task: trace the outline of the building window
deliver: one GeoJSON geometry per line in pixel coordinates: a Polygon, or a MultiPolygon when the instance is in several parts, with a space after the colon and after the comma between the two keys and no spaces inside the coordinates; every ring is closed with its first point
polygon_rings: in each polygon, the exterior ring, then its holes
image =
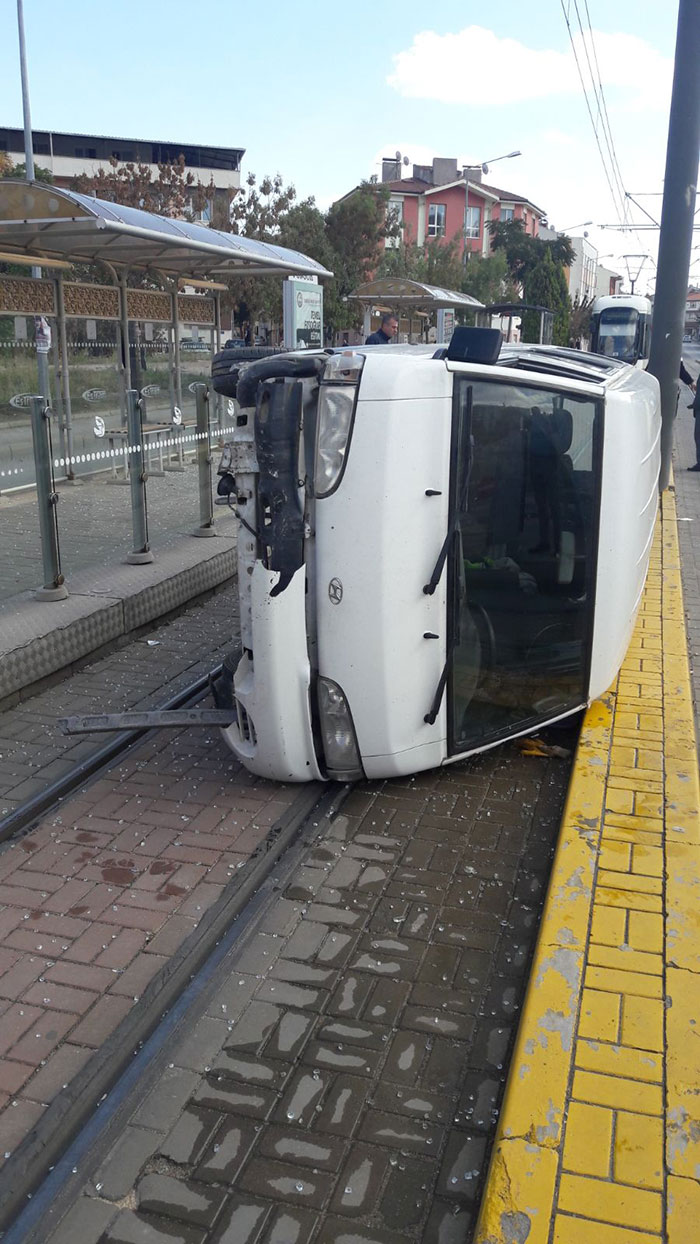
{"type": "Polygon", "coordinates": [[[514,221],[514,208],[501,206],[500,211],[500,221],[503,223],[508,223],[514,221]]]}
{"type": "Polygon", "coordinates": [[[465,214],[465,236],[468,238],[479,238],[481,230],[481,207],[473,206],[467,206],[465,214]]]}
{"type": "Polygon", "coordinates": [[[428,215],[428,237],[445,237],[446,205],[442,204],[430,204],[428,215]]]}

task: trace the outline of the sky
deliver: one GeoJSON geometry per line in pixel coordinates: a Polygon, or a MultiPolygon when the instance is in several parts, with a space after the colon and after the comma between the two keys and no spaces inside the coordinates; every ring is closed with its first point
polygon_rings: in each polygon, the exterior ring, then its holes
{"type": "MultiPolygon", "coordinates": [[[[674,0],[503,0],[496,6],[467,0],[444,0],[436,7],[410,0],[389,5],[367,0],[341,5],[267,0],[264,6],[245,0],[121,0],[109,6],[94,0],[23,0],[33,128],[246,148],[242,173],[279,173],[323,209],[363,179],[381,173],[381,157],[399,151],[412,163],[428,163],[433,156],[456,157],[460,164],[479,164],[518,149],[523,155],[491,165],[487,182],[525,196],[546,212],[550,225],[578,236],[586,230],[604,265],[639,276],[638,292],[653,281],[657,231],[622,232],[608,227],[626,218],[649,224],[643,210],[659,220],[678,7],[674,0]],[[576,56],[587,85],[587,96],[579,79],[576,56]],[[618,160],[613,173],[609,148],[618,160]],[[623,198],[627,191],[641,206],[623,198]]],[[[22,126],[22,112],[15,0],[0,0],[0,28],[4,33],[0,95],[0,125],[22,126]]],[[[690,274],[700,280],[700,258],[690,274]]]]}

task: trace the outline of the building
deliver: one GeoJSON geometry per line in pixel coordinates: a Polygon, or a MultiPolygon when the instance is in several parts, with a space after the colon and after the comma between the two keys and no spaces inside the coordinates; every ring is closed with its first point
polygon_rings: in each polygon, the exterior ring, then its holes
{"type": "Polygon", "coordinates": [[[523,196],[483,183],[481,168],[465,167],[458,169],[457,159],[436,157],[430,165],[413,165],[411,177],[401,179],[401,162],[385,159],[382,163],[382,183],[390,192],[389,209],[400,223],[400,237],[386,240],[387,246],[397,246],[401,241],[414,242],[421,246],[433,239],[443,239],[447,242],[457,241],[459,254],[472,253],[486,255],[490,253],[490,222],[500,220],[522,220],[526,231],[536,237],[545,213],[523,196]]]}
{"type": "Polygon", "coordinates": [[[598,283],[598,253],[596,248],[588,239],[587,235],[569,238],[575,253],[571,266],[566,270],[569,292],[572,302],[582,302],[586,299],[591,300],[596,296],[598,283]]]}
{"type": "Polygon", "coordinates": [[[694,340],[700,339],[700,290],[692,289],[688,290],[685,307],[684,330],[684,336],[694,340]]]}
{"type": "MultiPolygon", "coordinates": [[[[69,188],[73,178],[81,174],[92,176],[100,170],[110,171],[110,159],[149,165],[154,180],[158,175],[158,164],[176,162],[182,155],[188,168],[203,185],[211,185],[223,195],[239,188],[241,161],[246,149],[214,147],[183,143],[33,130],[33,149],[36,165],[48,170],[59,187],[69,188]]],[[[22,129],[0,128],[0,151],[8,154],[14,164],[25,163],[24,133],[22,129]]]]}

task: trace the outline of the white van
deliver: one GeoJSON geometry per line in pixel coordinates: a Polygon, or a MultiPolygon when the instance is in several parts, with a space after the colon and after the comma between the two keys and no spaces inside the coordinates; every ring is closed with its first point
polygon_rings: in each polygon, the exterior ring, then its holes
{"type": "Polygon", "coordinates": [[[393,345],[276,355],[244,368],[237,383],[240,408],[232,454],[231,501],[242,521],[238,552],[243,654],[217,683],[217,704],[236,713],[224,737],[245,766],[255,774],[286,781],[391,777],[446,764],[578,711],[610,686],[626,651],[644,585],[657,507],[660,419],[656,379],[615,359],[545,346],[501,346],[501,334],[489,329],[457,329],[449,348],[393,345]]]}

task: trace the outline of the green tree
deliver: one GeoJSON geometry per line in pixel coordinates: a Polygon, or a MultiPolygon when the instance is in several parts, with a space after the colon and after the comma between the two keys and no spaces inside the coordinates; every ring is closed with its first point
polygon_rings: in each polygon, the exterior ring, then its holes
{"type": "MultiPolygon", "coordinates": [[[[539,263],[527,273],[524,284],[524,301],[532,305],[546,308],[554,313],[553,342],[558,345],[569,345],[569,325],[570,303],[566,281],[562,268],[556,264],[549,250],[545,250],[539,263]]],[[[525,312],[522,318],[522,340],[538,342],[539,338],[540,316],[535,312],[525,312]]]]}
{"type": "Polygon", "coordinates": [[[570,239],[565,235],[558,235],[556,239],[544,239],[527,234],[521,219],[507,222],[495,221],[490,225],[493,252],[502,251],[505,255],[509,274],[514,282],[522,285],[528,272],[538,265],[545,252],[549,253],[554,263],[562,267],[571,266],[575,257],[575,252],[570,239]]]}
{"type": "MultiPolygon", "coordinates": [[[[9,178],[22,180],[26,180],[26,163],[13,164],[11,159],[6,153],[0,152],[0,178],[9,178]]],[[[35,165],[34,170],[34,179],[37,181],[53,184],[53,176],[49,170],[41,166],[35,165]]]]}

